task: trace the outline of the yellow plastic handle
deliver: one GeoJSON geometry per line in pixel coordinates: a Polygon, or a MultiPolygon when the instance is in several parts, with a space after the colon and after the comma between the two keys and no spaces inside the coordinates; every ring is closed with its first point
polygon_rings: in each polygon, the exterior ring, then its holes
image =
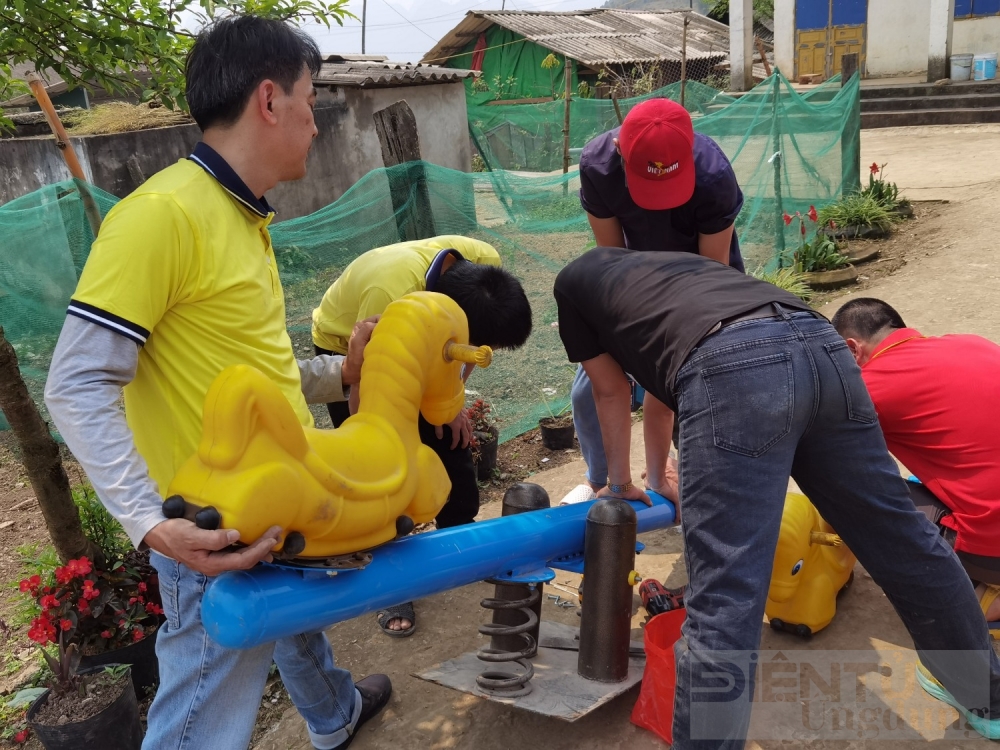
{"type": "Polygon", "coordinates": [[[487,346],[474,346],[450,341],[445,345],[444,352],[444,357],[446,361],[457,361],[478,366],[484,368],[489,367],[492,361],[492,349],[487,346]]]}

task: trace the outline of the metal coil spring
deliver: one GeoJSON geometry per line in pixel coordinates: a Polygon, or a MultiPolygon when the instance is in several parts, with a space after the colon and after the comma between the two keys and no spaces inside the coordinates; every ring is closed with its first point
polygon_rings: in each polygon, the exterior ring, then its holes
{"type": "Polygon", "coordinates": [[[483,691],[497,696],[514,697],[526,695],[531,692],[532,687],[529,683],[534,673],[533,667],[529,659],[537,654],[537,645],[535,638],[528,632],[535,628],[539,619],[531,608],[539,602],[542,592],[536,587],[527,598],[509,601],[492,598],[483,599],[480,604],[485,610],[520,610],[527,618],[525,623],[511,626],[486,622],[479,627],[479,633],[488,636],[519,636],[526,646],[520,651],[503,651],[487,647],[481,648],[476,655],[482,661],[493,663],[517,663],[523,670],[519,673],[509,671],[489,670],[477,676],[477,685],[483,691]]]}

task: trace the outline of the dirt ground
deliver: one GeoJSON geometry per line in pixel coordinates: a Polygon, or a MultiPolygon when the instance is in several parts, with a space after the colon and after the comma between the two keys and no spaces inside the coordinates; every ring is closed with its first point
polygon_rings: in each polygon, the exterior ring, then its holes
{"type": "MultiPolygon", "coordinates": [[[[932,335],[954,331],[975,332],[1000,342],[1000,286],[991,220],[996,212],[992,193],[1000,179],[1000,125],[863,131],[862,164],[888,162],[888,174],[917,205],[918,217],[883,247],[881,263],[867,265],[862,283],[845,293],[829,293],[815,301],[824,314],[831,315],[842,301],[858,295],[882,297],[897,307],[908,323],[932,335]]],[[[418,630],[410,639],[388,639],[378,631],[373,614],[334,626],[328,631],[340,664],[358,677],[377,671],[391,675],[395,690],[390,706],[359,733],[351,750],[412,748],[498,750],[527,747],[557,750],[649,749],[666,747],[660,739],[628,722],[639,691],[637,687],[573,724],[543,718],[419,680],[414,674],[483,645],[476,627],[487,618],[478,601],[491,593],[491,586],[475,584],[417,602],[418,630]]],[[[853,587],[841,598],[834,623],[808,642],[764,629],[761,651],[852,651],[863,661],[898,663],[900,650],[912,665],[909,638],[885,598],[860,567],[853,587]]],[[[15,546],[43,538],[40,514],[31,509],[31,493],[18,463],[0,445],[0,584],[18,580],[15,546]]],[[[548,455],[529,439],[506,448],[515,468],[485,491],[481,519],[498,516],[504,486],[524,477],[545,487],[555,503],[583,479],[584,467],[578,453],[548,455]]],[[[984,739],[944,733],[957,714],[917,691],[905,699],[912,712],[909,721],[920,740],[891,741],[892,748],[935,746],[951,748],[987,747],[984,739]]],[[[262,714],[256,750],[306,750],[310,747],[303,722],[287,702],[287,695],[277,687],[265,700],[269,710],[262,714]]],[[[639,573],[673,587],[686,582],[680,535],[675,530],[662,530],[641,536],[648,548],[636,559],[639,573]]],[[[756,709],[750,737],[786,737],[749,742],[751,748],[797,747],[807,736],[764,725],[768,713],[756,709]]],[[[890,745],[879,733],[878,721],[861,726],[860,719],[855,733],[818,743],[827,748],[876,748],[890,745]]],[[[562,609],[545,599],[542,619],[579,625],[574,609],[562,609]]],[[[642,454],[641,429],[633,430],[633,476],[639,476],[642,454]]],[[[634,598],[633,638],[641,640],[645,613],[634,598]]],[[[574,590],[579,576],[558,574],[557,583],[574,590]]],[[[11,603],[1,601],[0,618],[10,617],[11,603]]],[[[6,686],[14,679],[17,669],[9,660],[6,686]]],[[[17,657],[20,647],[9,641],[7,651],[17,657]]]]}

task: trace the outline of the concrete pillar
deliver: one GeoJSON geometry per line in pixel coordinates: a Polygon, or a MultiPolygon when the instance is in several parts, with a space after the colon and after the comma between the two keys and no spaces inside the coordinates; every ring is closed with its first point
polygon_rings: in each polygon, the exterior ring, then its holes
{"type": "Polygon", "coordinates": [[[730,0],[729,8],[730,38],[731,91],[748,91],[753,87],[752,66],[753,44],[753,17],[752,0],[730,0]]]}
{"type": "Polygon", "coordinates": [[[928,67],[928,82],[950,77],[950,70],[949,59],[952,53],[952,44],[955,0],[930,0],[928,67]]]}
{"type": "Polygon", "coordinates": [[[795,80],[795,61],[797,53],[795,39],[795,0],[774,0],[774,57],[775,65],[785,77],[791,80],[795,80]]]}

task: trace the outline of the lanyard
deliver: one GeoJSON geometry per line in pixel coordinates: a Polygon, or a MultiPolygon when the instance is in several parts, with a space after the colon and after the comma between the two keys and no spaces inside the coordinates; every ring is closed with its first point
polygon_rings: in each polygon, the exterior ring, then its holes
{"type": "Polygon", "coordinates": [[[916,335],[896,342],[874,354],[869,361],[871,361],[892,349],[911,340],[926,338],[926,336],[920,335],[916,335]]]}

